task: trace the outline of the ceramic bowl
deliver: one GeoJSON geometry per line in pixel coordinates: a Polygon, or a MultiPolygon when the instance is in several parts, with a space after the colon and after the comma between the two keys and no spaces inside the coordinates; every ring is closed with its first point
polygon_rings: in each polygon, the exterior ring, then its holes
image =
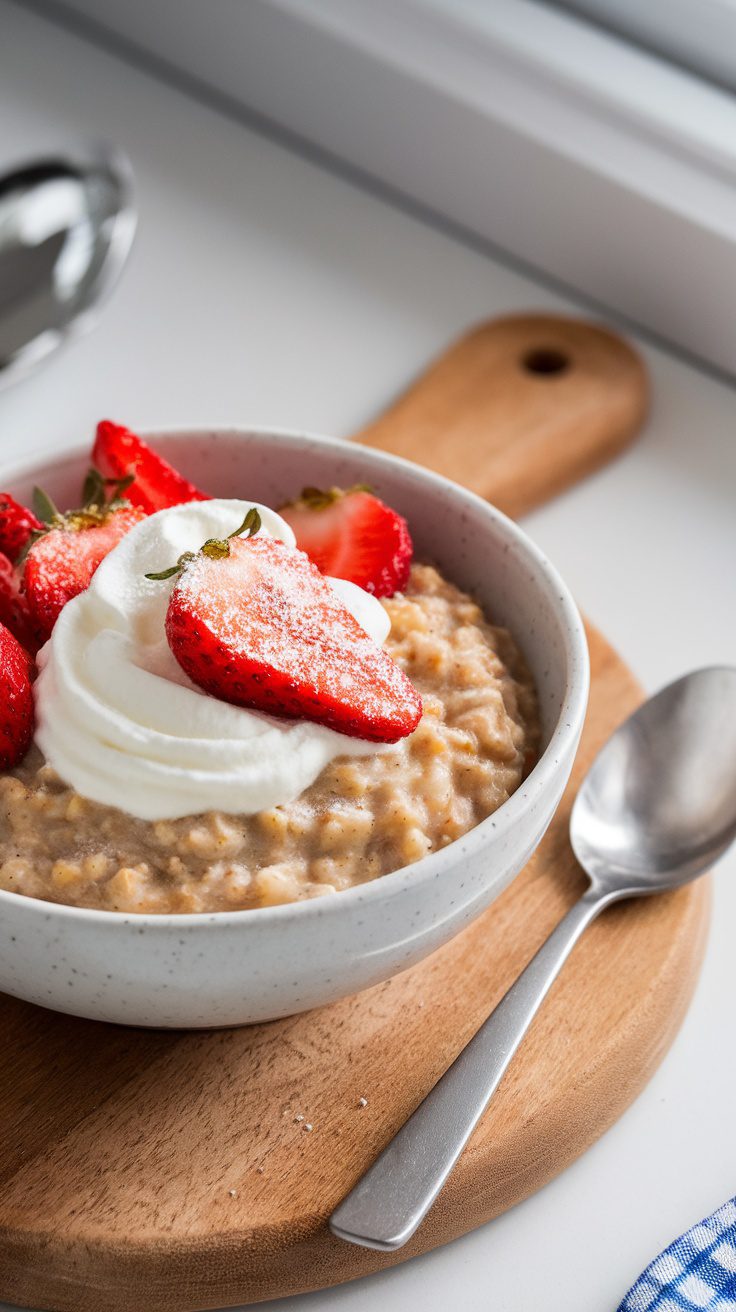
{"type": "MultiPolygon", "coordinates": [[[[454,582],[473,593],[494,620],[508,627],[526,655],[539,691],[544,749],[530,776],[499,810],[460,839],[404,869],[330,897],[261,909],[210,914],[132,915],[68,907],[0,891],[0,990],[43,1006],[92,1019],[149,1027],[218,1027],[263,1021],[320,1006],[375,984],[413,965],[464,928],[498,896],[531,855],[549,824],[569,776],[586,709],[589,675],[587,647],[580,615],[558,574],[523,531],[494,507],[447,480],[410,463],[360,446],[305,434],[230,429],[150,433],[146,437],[187,475],[216,495],[237,496],[277,506],[306,484],[330,486],[368,482],[409,520],[418,559],[430,559],[454,582]]],[[[89,457],[89,448],[4,471],[0,483],[24,500],[39,483],[61,504],[74,504],[89,457]]]]}

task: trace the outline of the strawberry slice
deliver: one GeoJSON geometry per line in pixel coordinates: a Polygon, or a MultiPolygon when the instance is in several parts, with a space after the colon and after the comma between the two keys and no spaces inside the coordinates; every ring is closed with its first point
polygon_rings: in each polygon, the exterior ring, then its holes
{"type": "Polygon", "coordinates": [[[171,595],[165,624],[169,646],[183,670],[199,686],[221,700],[285,717],[311,720],[350,736],[382,742],[395,742],[415,730],[423,711],[420,696],[391,657],[368,636],[306,554],[267,537],[233,538],[209,543],[195,556],[185,555],[176,567],[155,577],[166,577],[181,570],[171,595]]]}
{"type": "Polygon", "coordinates": [[[21,587],[22,577],[19,572],[4,555],[0,555],[0,623],[10,631],[27,651],[34,657],[42,641],[36,632],[29,608],[27,599],[21,587]]]}
{"type": "Polygon", "coordinates": [[[0,624],[0,741],[0,769],[12,768],[21,761],[30,746],[34,727],[34,706],[32,686],[33,662],[13,634],[0,624]]]}
{"type": "Polygon", "coordinates": [[[8,492],[0,492],[0,552],[11,561],[16,561],[27,544],[31,534],[43,527],[32,511],[21,505],[8,492]]]}
{"type": "Polygon", "coordinates": [[[116,503],[115,507],[73,512],[57,517],[53,526],[32,544],[25,560],[24,573],[24,588],[30,614],[43,643],[48,638],[61,610],[67,602],[87,588],[95,571],[101,562],[132,527],[147,516],[141,509],[116,503]]]}
{"type": "Polygon", "coordinates": [[[140,438],[127,428],[104,419],[98,424],[93,451],[93,464],[105,476],[119,481],[134,474],[134,481],[127,487],[125,495],[132,504],[149,514],[180,503],[211,499],[182,476],[140,438]]]}
{"type": "Polygon", "coordinates": [[[298,546],[305,552],[322,573],[348,580],[379,597],[392,595],[406,586],[413,553],[413,545],[406,520],[365,488],[357,487],[345,491],[335,488],[324,491],[314,488],[305,488],[300,499],[281,508],[279,512],[294,530],[298,546]]]}

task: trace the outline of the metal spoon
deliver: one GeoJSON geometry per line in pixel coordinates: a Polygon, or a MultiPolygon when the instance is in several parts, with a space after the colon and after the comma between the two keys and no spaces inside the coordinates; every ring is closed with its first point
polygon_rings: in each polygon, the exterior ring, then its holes
{"type": "Polygon", "coordinates": [[[331,1231],[338,1237],[366,1247],[392,1251],[406,1244],[428,1212],[489,1102],[538,1009],[581,933],[604,908],[617,900],[673,889],[700,876],[721,856],[736,837],[736,668],[713,668],[695,672],[670,685],[648,701],[615,732],[592,765],[575,800],[570,825],[571,847],[590,880],[589,888],[563,918],[488,1019],[329,1220],[331,1231]]]}
{"type": "Polygon", "coordinates": [[[131,170],[126,158],[116,149],[100,146],[87,156],[51,157],[34,161],[0,177],[0,387],[22,376],[51,354],[69,336],[92,326],[95,307],[115,283],[126,260],[135,233],[136,217],[132,199],[131,170]]]}

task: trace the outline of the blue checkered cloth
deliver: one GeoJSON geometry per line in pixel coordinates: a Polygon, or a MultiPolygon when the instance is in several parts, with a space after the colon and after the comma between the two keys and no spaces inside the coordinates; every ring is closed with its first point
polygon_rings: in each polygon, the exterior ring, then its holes
{"type": "Polygon", "coordinates": [[[676,1240],[648,1266],[619,1306],[618,1312],[716,1312],[736,1308],[736,1197],[676,1240]]]}

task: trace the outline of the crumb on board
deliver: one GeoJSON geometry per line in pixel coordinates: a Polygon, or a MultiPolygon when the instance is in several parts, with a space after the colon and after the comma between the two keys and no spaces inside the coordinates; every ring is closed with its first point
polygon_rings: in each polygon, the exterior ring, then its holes
{"type": "Polygon", "coordinates": [[[358,1107],[365,1108],[368,1104],[368,1100],[362,1095],[358,1100],[358,1107]]]}
{"type": "Polygon", "coordinates": [[[237,1189],[233,1188],[228,1189],[229,1196],[234,1198],[237,1197],[237,1189]]]}
{"type": "Polygon", "coordinates": [[[303,1128],[305,1132],[311,1132],[314,1128],[312,1124],[310,1123],[305,1123],[303,1128]]]}
{"type": "Polygon", "coordinates": [[[299,1123],[304,1122],[305,1118],[303,1114],[298,1114],[293,1117],[295,1123],[299,1123]]]}

